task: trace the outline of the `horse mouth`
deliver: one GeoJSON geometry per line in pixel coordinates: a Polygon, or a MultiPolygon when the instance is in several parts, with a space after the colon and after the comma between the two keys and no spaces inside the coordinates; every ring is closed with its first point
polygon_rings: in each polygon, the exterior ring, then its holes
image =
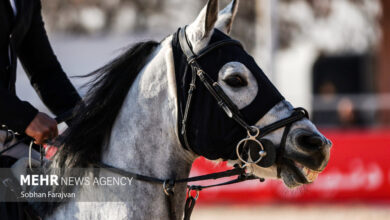
{"type": "Polygon", "coordinates": [[[316,171],[306,167],[303,165],[297,162],[294,162],[294,165],[298,168],[301,173],[305,178],[307,183],[311,183],[315,181],[317,178],[320,172],[321,171],[316,171]]]}
{"type": "Polygon", "coordinates": [[[289,161],[285,163],[284,163],[281,168],[280,175],[286,186],[290,188],[294,188],[300,186],[304,184],[309,184],[315,181],[321,171],[316,171],[306,167],[303,165],[295,161],[289,161]]]}

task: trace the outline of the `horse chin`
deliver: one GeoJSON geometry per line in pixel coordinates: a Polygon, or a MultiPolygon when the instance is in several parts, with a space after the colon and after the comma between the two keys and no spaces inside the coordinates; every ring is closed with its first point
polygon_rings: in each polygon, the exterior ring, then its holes
{"type": "Polygon", "coordinates": [[[315,181],[319,175],[320,171],[315,171],[308,168],[297,162],[293,161],[289,161],[280,165],[280,176],[286,186],[290,188],[295,188],[301,186],[305,184],[309,184],[315,181]]]}

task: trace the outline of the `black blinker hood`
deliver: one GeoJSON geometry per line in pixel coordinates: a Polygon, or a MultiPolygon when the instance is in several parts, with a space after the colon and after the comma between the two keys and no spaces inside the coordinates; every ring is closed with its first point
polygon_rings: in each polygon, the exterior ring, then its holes
{"type": "MultiPolygon", "coordinates": [[[[218,105],[216,101],[205,87],[198,77],[196,83],[196,89],[194,92],[187,122],[187,136],[190,148],[194,152],[211,160],[220,159],[237,159],[235,152],[236,144],[241,140],[247,136],[247,131],[235,121],[227,116],[223,110],[218,105]]],[[[240,110],[244,119],[249,125],[253,125],[261,119],[271,108],[284,99],[282,95],[277,90],[258,66],[254,60],[243,48],[236,44],[229,44],[224,46],[213,49],[209,52],[196,60],[203,70],[216,82],[218,82],[218,73],[225,64],[233,61],[242,63],[251,71],[258,84],[258,93],[254,100],[247,106],[240,110]]],[[[179,134],[182,128],[182,121],[192,75],[192,69],[188,64],[186,56],[182,52],[178,36],[180,30],[173,35],[172,45],[175,69],[178,103],[178,120],[179,134]]],[[[231,38],[215,28],[208,46],[223,40],[231,38]]],[[[183,136],[178,135],[182,146],[185,146],[183,136]]]]}

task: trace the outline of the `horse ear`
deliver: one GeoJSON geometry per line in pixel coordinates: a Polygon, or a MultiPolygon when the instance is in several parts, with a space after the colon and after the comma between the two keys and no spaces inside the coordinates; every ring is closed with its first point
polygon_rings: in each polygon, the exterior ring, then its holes
{"type": "Polygon", "coordinates": [[[230,34],[231,28],[234,20],[237,13],[239,2],[239,0],[233,0],[228,6],[219,12],[219,14],[217,22],[215,26],[218,29],[222,31],[227,34],[230,34]]]}
{"type": "Polygon", "coordinates": [[[205,19],[206,19],[204,23],[204,36],[202,37],[207,37],[209,34],[214,28],[215,24],[218,19],[218,12],[219,8],[218,4],[218,0],[209,0],[207,6],[205,19]]]}
{"type": "Polygon", "coordinates": [[[216,22],[218,18],[218,0],[209,0],[207,4],[202,10],[196,19],[188,28],[188,33],[187,33],[193,45],[205,40],[209,37],[213,30],[216,22]]]}

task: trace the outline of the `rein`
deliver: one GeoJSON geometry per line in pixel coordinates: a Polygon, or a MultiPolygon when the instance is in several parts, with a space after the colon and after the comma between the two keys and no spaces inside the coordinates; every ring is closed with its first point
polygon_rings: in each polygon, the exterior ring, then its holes
{"type": "MultiPolygon", "coordinates": [[[[0,150],[0,155],[2,155],[6,152],[12,149],[21,143],[30,142],[30,146],[32,142],[33,143],[34,140],[30,137],[26,135],[22,135],[20,139],[18,141],[11,145],[1,151],[0,150]]],[[[75,115],[74,114],[74,109],[72,109],[67,111],[55,118],[55,119],[58,125],[59,124],[72,119],[75,115]]],[[[13,137],[14,136],[17,134],[12,131],[7,129],[7,127],[4,127],[4,131],[5,130],[12,133],[13,137]]]]}
{"type": "Polygon", "coordinates": [[[199,196],[199,191],[203,190],[203,189],[227,185],[238,183],[249,180],[259,179],[262,183],[265,179],[256,177],[249,173],[246,173],[246,166],[241,166],[235,165],[235,168],[230,170],[219,172],[209,174],[186,178],[180,179],[166,179],[166,180],[134,173],[118,168],[102,163],[96,163],[94,167],[106,169],[123,176],[133,178],[137,180],[152,183],[159,184],[163,184],[163,191],[167,197],[170,208],[170,219],[177,219],[175,214],[173,200],[174,192],[174,188],[176,183],[181,183],[196,182],[206,180],[215,180],[228,177],[237,176],[237,178],[233,180],[217,184],[209,185],[187,185],[188,191],[188,196],[186,202],[184,216],[184,220],[190,219],[191,214],[197,200],[199,196]],[[192,195],[191,191],[196,191],[196,196],[192,195]]]}

